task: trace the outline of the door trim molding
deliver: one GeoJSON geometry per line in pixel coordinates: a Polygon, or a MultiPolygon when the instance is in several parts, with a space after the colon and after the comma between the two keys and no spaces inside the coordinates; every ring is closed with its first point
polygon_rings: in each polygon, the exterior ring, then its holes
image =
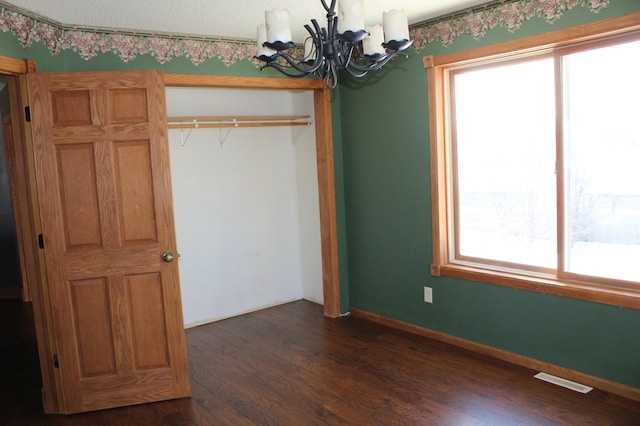
{"type": "Polygon", "coordinates": [[[37,67],[35,62],[30,60],[23,60],[15,59],[10,57],[0,56],[0,74],[9,75],[21,75],[37,71],[37,67]]]}
{"type": "Polygon", "coordinates": [[[51,316],[46,279],[43,270],[43,258],[42,253],[35,244],[35,235],[41,232],[38,202],[35,185],[35,174],[30,126],[24,119],[23,111],[28,102],[26,79],[26,74],[37,72],[37,62],[0,56],[0,74],[8,76],[12,119],[14,130],[16,161],[23,165],[20,171],[25,174],[16,180],[25,186],[16,188],[21,195],[19,202],[20,207],[24,207],[20,215],[25,217],[17,218],[16,223],[21,229],[19,234],[24,237],[23,245],[26,265],[29,269],[27,273],[29,280],[29,293],[32,303],[42,382],[42,398],[44,413],[60,413],[62,394],[57,385],[58,373],[53,364],[53,355],[56,351],[51,326],[51,316]]]}

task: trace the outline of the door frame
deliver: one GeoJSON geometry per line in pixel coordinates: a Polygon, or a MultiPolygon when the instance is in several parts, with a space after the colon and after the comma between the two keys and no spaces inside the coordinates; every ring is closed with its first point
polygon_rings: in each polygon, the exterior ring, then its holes
{"type": "Polygon", "coordinates": [[[0,56],[0,74],[6,75],[9,88],[10,104],[14,145],[8,154],[13,156],[8,162],[12,191],[21,268],[26,268],[21,273],[26,280],[24,286],[23,300],[32,302],[35,329],[42,380],[42,399],[44,413],[60,413],[61,405],[58,371],[54,366],[53,356],[56,352],[52,323],[51,307],[48,300],[48,292],[44,264],[44,256],[37,243],[37,235],[42,233],[35,179],[35,165],[30,126],[25,117],[25,108],[28,104],[28,96],[26,74],[36,72],[38,67],[34,61],[14,59],[10,57],[0,56]]]}
{"type": "Polygon", "coordinates": [[[314,102],[314,114],[317,166],[320,218],[320,227],[323,281],[324,315],[328,317],[335,318],[341,316],[340,301],[336,201],[331,110],[331,93],[322,80],[315,80],[279,78],[244,77],[181,74],[165,74],[165,87],[217,88],[238,89],[313,90],[314,102]]]}

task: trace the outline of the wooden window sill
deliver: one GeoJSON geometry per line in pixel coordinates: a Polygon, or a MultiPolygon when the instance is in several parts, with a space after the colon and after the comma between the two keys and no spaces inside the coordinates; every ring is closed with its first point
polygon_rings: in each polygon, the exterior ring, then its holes
{"type": "Polygon", "coordinates": [[[449,264],[431,266],[431,276],[445,276],[515,288],[525,290],[600,303],[636,309],[640,309],[640,289],[632,289],[620,287],[606,286],[602,284],[565,280],[549,277],[538,277],[509,272],[490,270],[472,266],[449,263],[449,264]]]}

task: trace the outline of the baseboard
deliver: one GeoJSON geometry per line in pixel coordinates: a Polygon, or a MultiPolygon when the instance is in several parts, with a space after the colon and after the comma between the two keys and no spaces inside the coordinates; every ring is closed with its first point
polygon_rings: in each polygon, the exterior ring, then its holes
{"type": "Polygon", "coordinates": [[[277,306],[285,304],[294,302],[303,299],[295,299],[279,301],[273,302],[268,304],[250,308],[230,314],[207,318],[197,321],[188,323],[184,325],[184,329],[189,329],[216,322],[255,312],[277,306]]]}
{"type": "Polygon", "coordinates": [[[640,389],[573,370],[496,348],[425,328],[351,307],[350,311],[352,316],[365,319],[393,328],[409,332],[489,356],[531,369],[544,372],[574,381],[621,396],[638,401],[640,401],[640,389]]]}

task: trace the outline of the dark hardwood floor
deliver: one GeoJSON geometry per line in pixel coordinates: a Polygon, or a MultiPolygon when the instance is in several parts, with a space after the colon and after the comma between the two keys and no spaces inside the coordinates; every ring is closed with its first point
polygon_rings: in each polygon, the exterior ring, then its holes
{"type": "Polygon", "coordinates": [[[321,306],[301,301],[187,330],[192,392],[191,398],[69,416],[43,414],[40,401],[40,377],[30,305],[14,301],[0,301],[0,425],[342,425],[640,425],[640,403],[597,390],[581,394],[534,379],[534,371],[424,338],[351,317],[333,319],[323,318],[321,306]]]}

